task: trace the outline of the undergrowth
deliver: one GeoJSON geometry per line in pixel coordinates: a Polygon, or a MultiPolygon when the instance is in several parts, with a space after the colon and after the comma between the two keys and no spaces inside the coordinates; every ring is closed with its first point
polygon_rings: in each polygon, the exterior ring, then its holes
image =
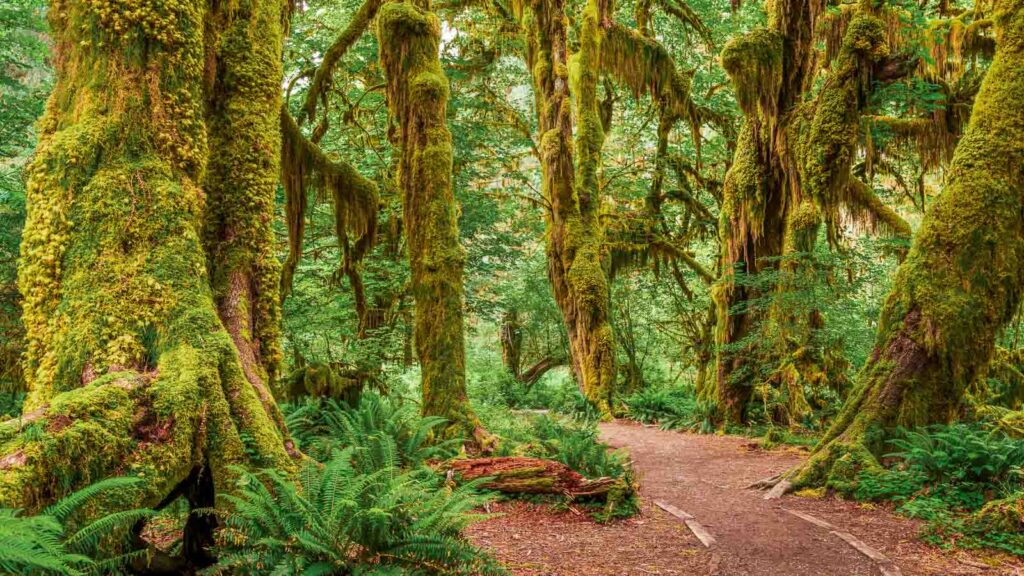
{"type": "Polygon", "coordinates": [[[884,456],[889,465],[883,473],[861,473],[853,497],[863,501],[889,501],[895,503],[897,512],[927,522],[923,535],[925,540],[938,545],[955,545],[967,548],[989,547],[1024,556],[1024,521],[1019,503],[1014,507],[1024,489],[1024,443],[978,425],[960,423],[946,426],[939,425],[915,430],[901,430],[891,442],[894,451],[884,456]],[[991,508],[1008,508],[1015,517],[1008,522],[993,524],[991,508]],[[1000,506],[1003,501],[1012,504],[1000,506]]]}
{"type": "Polygon", "coordinates": [[[67,496],[36,516],[25,516],[15,509],[0,508],[0,574],[28,574],[54,576],[113,573],[144,552],[110,553],[109,539],[116,534],[122,534],[137,522],[153,514],[152,510],[142,509],[124,510],[106,515],[81,526],[74,520],[76,513],[115,491],[127,489],[138,482],[135,478],[110,478],[91,485],[67,496]]]}
{"type": "Polygon", "coordinates": [[[378,461],[365,458],[355,446],[334,453],[323,465],[308,462],[300,472],[298,485],[275,469],[255,473],[239,470],[238,494],[225,496],[232,511],[222,515],[225,527],[219,534],[220,557],[217,564],[206,572],[210,574],[352,574],[356,575],[415,574],[485,575],[506,573],[491,556],[474,547],[460,535],[463,527],[484,517],[472,512],[488,500],[478,492],[479,482],[450,487],[432,470],[421,467],[403,471],[399,466],[398,447],[386,435],[379,443],[381,454],[391,453],[390,460],[378,461]]]}

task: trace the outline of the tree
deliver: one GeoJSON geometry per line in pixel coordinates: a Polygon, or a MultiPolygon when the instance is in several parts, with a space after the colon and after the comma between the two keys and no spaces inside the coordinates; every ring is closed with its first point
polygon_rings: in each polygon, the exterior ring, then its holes
{"type": "MultiPolygon", "coordinates": [[[[274,0],[249,0],[213,8],[197,2],[155,3],[138,8],[73,0],[49,12],[58,80],[40,124],[40,143],[28,172],[27,213],[19,274],[27,336],[26,377],[30,391],[24,418],[0,424],[0,504],[36,510],[70,490],[118,472],[143,478],[136,488],[122,492],[112,506],[158,508],[183,495],[193,507],[212,507],[214,493],[232,489],[232,465],[274,466],[289,472],[298,456],[284,430],[268,385],[278,362],[276,263],[271,255],[269,227],[279,163],[280,55],[287,15],[284,3],[274,0]]],[[[200,561],[212,527],[207,516],[191,515],[185,526],[185,549],[200,561]]]]}
{"type": "Polygon", "coordinates": [[[732,165],[725,179],[719,227],[722,277],[712,291],[717,308],[717,399],[724,421],[745,422],[744,410],[765,366],[771,379],[788,380],[797,391],[805,381],[812,384],[833,379],[827,359],[810,354],[808,348],[822,320],[816,309],[801,318],[780,307],[765,309],[755,302],[792,290],[796,279],[815,265],[810,258],[824,224],[830,243],[838,243],[842,209],[892,236],[909,237],[910,227],[876,197],[871,189],[851,173],[857,151],[861,115],[868,107],[872,89],[907,75],[901,55],[893,53],[879,9],[863,3],[846,12],[846,18],[833,25],[842,39],[839,48],[830,52],[828,76],[814,98],[806,98],[818,72],[814,55],[815,30],[825,5],[813,0],[774,0],[767,3],[768,24],[730,42],[722,52],[721,63],[732,79],[738,103],[745,115],[732,165]],[[761,274],[780,279],[763,285],[749,280],[761,274]],[[766,326],[770,327],[767,343],[756,336],[766,326]],[[790,359],[798,355],[804,358],[795,364],[790,359]]]}
{"type": "Polygon", "coordinates": [[[463,281],[465,254],[459,240],[455,201],[452,190],[452,145],[446,117],[449,86],[439,60],[441,28],[439,19],[425,7],[403,2],[388,2],[381,9],[377,24],[381,61],[387,82],[388,103],[397,124],[397,145],[400,151],[398,174],[404,209],[403,221],[408,244],[415,312],[415,344],[420,364],[424,415],[442,416],[450,421],[447,434],[465,434],[472,437],[485,449],[490,441],[469,405],[465,382],[465,344],[463,320],[463,281]]]}
{"type": "Polygon", "coordinates": [[[787,474],[776,493],[797,485],[826,485],[842,489],[851,485],[860,471],[878,470],[877,455],[883,452],[887,433],[897,426],[909,427],[949,421],[961,413],[967,388],[984,374],[993,353],[996,336],[1018,310],[1024,278],[1024,238],[1021,218],[1024,189],[1024,105],[1019,96],[1024,87],[1024,1],[1006,0],[997,4],[994,16],[997,38],[995,57],[979,89],[967,128],[953,158],[943,192],[929,210],[905,260],[899,268],[881,314],[874,350],[843,410],[805,464],[787,474]]]}

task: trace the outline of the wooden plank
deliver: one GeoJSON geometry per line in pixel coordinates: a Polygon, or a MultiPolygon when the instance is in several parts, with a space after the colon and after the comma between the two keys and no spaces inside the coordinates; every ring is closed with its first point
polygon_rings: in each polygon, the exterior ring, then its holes
{"type": "Polygon", "coordinates": [[[831,533],[845,541],[857,550],[869,558],[879,563],[891,564],[888,558],[850,533],[834,530],[831,533]]]}
{"type": "Polygon", "coordinates": [[[690,519],[684,521],[687,526],[705,547],[709,548],[717,542],[713,536],[700,524],[696,520],[690,519]]]}
{"type": "Polygon", "coordinates": [[[825,521],[806,513],[793,510],[785,509],[786,512],[813,524],[826,529],[875,562],[883,576],[902,576],[900,569],[890,560],[880,552],[869,546],[865,543],[848,532],[844,532],[825,521]]]}
{"type": "Polygon", "coordinates": [[[837,530],[836,527],[825,521],[806,513],[793,510],[785,509],[786,512],[792,515],[802,519],[808,522],[831,531],[837,530]]]}
{"type": "Polygon", "coordinates": [[[670,504],[660,501],[655,501],[654,504],[671,515],[683,521],[690,530],[704,546],[709,548],[713,545],[717,543],[716,539],[690,514],[670,504]]]}
{"type": "Polygon", "coordinates": [[[654,501],[655,505],[681,520],[689,520],[694,518],[693,516],[681,510],[670,504],[660,501],[654,501]]]}

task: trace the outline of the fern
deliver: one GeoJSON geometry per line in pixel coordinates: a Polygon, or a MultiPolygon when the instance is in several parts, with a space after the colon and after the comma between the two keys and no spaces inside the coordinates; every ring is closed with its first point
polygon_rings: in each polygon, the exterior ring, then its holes
{"type": "Polygon", "coordinates": [[[97,497],[114,491],[132,488],[138,481],[132,478],[111,478],[86,487],[66,497],[36,516],[21,516],[17,510],[2,508],[0,512],[0,573],[10,574],[73,575],[108,573],[134,557],[139,553],[104,555],[101,551],[101,541],[153,514],[152,510],[138,509],[119,511],[99,518],[70,533],[67,528],[73,515],[85,505],[94,501],[97,497]]]}
{"type": "Polygon", "coordinates": [[[479,485],[470,483],[451,490],[433,471],[422,467],[404,471],[398,466],[398,449],[391,435],[375,436],[379,448],[350,446],[334,453],[322,466],[311,462],[300,470],[297,484],[274,469],[253,473],[237,468],[239,479],[236,493],[224,497],[232,511],[223,514],[224,528],[219,536],[220,562],[206,571],[211,574],[397,574],[402,573],[483,575],[504,573],[494,560],[460,537],[463,528],[481,517],[472,512],[485,501],[477,492],[479,485]],[[380,454],[367,458],[367,450],[378,449],[380,454]]]}
{"type": "Polygon", "coordinates": [[[328,459],[335,450],[351,447],[356,449],[356,459],[371,469],[376,469],[394,460],[399,467],[415,467],[430,459],[443,459],[454,455],[463,442],[459,438],[431,443],[434,433],[446,424],[446,419],[435,417],[420,417],[414,406],[371,392],[362,394],[358,404],[353,408],[334,399],[317,399],[285,406],[286,419],[289,429],[304,451],[321,461],[328,459]]]}

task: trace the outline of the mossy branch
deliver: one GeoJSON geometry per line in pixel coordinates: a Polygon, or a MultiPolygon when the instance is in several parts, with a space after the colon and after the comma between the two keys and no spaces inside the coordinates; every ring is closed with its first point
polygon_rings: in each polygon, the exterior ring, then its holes
{"type": "Polygon", "coordinates": [[[365,0],[348,25],[327,50],[321,63],[317,69],[310,84],[303,107],[303,117],[311,122],[315,116],[317,106],[319,101],[325,97],[331,82],[335,66],[366,30],[382,4],[384,0],[365,0]]]}
{"type": "Polygon", "coordinates": [[[331,196],[334,207],[336,234],[341,245],[349,234],[372,241],[376,236],[377,217],[379,209],[378,192],[376,184],[364,177],[347,162],[331,160],[316,146],[303,136],[299,127],[286,109],[281,108],[282,156],[281,164],[282,168],[281,180],[285,190],[289,245],[289,254],[283,267],[281,281],[281,292],[282,300],[290,291],[295,269],[301,257],[308,187],[315,185],[331,196]]]}
{"type": "Polygon", "coordinates": [[[866,225],[874,232],[881,232],[896,238],[909,239],[912,233],[910,225],[897,213],[882,202],[877,196],[863,181],[855,177],[850,179],[843,195],[842,202],[853,219],[858,222],[866,225]]]}
{"type": "Polygon", "coordinates": [[[691,107],[690,94],[692,74],[679,72],[673,59],[666,49],[657,41],[646,37],[617,23],[612,23],[606,27],[601,44],[602,53],[600,59],[603,70],[625,84],[637,95],[647,93],[666,111],[676,118],[686,118],[691,107]]]}

